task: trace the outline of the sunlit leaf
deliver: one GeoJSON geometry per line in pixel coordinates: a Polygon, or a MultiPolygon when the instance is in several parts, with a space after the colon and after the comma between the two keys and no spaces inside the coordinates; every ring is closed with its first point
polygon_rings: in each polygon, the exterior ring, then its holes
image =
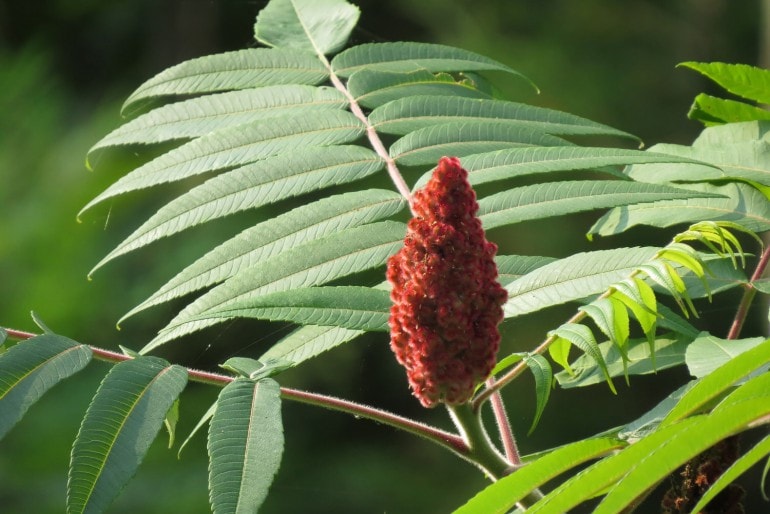
{"type": "Polygon", "coordinates": [[[537,459],[511,474],[506,476],[485,488],[463,506],[453,512],[455,514],[505,514],[530,492],[563,473],[588,461],[599,458],[624,446],[623,442],[611,437],[602,437],[583,440],[560,447],[537,459]]]}
{"type": "Polygon", "coordinates": [[[724,99],[701,93],[696,96],[695,100],[688,113],[688,117],[701,122],[706,126],[719,125],[719,124],[741,122],[753,120],[770,120],[770,112],[760,108],[743,102],[728,99],[724,99]]]}
{"type": "Polygon", "coordinates": [[[525,354],[524,360],[533,375],[535,383],[536,401],[536,412],[529,430],[528,434],[532,433],[536,427],[544,411],[550,396],[553,379],[553,372],[551,366],[545,358],[538,354],[525,354]]]}
{"type": "Polygon", "coordinates": [[[752,100],[770,105],[770,71],[753,66],[742,64],[731,64],[719,62],[707,63],[690,61],[681,63],[677,66],[690,68],[709,78],[731,93],[752,100]]]}

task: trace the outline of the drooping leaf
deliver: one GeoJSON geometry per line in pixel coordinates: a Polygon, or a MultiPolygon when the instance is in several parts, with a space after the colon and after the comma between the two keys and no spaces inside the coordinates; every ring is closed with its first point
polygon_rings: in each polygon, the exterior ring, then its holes
{"type": "Polygon", "coordinates": [[[747,99],[770,105],[770,71],[745,64],[731,64],[719,62],[706,63],[689,61],[677,65],[692,69],[711,79],[729,92],[747,99]]]}
{"type": "Polygon", "coordinates": [[[670,424],[676,422],[693,413],[723,393],[726,389],[763,366],[770,362],[770,339],[761,344],[736,356],[709,374],[699,379],[665,418],[662,424],[670,424]]]}
{"type": "Polygon", "coordinates": [[[519,103],[500,100],[485,100],[451,96],[429,96],[425,95],[398,98],[375,109],[368,116],[370,122],[379,133],[402,135],[424,127],[452,122],[471,121],[484,122],[506,120],[515,121],[519,124],[535,131],[557,135],[610,135],[634,139],[631,135],[608,126],[574,115],[550,109],[519,103]]]}
{"type": "Polygon", "coordinates": [[[239,301],[257,297],[270,293],[323,284],[340,277],[384,264],[385,260],[401,246],[406,228],[402,223],[386,221],[345,230],[295,247],[287,251],[260,262],[203,295],[177,315],[157,337],[142,349],[144,353],[170,340],[223,321],[222,318],[206,320],[197,319],[200,315],[214,308],[226,308],[229,302],[239,301]]]}
{"type": "Polygon", "coordinates": [[[208,446],[210,460],[209,471],[209,492],[214,514],[255,513],[264,500],[281,461],[284,442],[281,414],[280,389],[277,383],[271,379],[264,379],[256,382],[240,378],[227,385],[219,395],[209,429],[208,446]]]}
{"type": "MultiPolygon", "coordinates": [[[[628,343],[625,362],[622,354],[615,344],[609,341],[598,344],[598,348],[607,367],[607,372],[612,378],[626,374],[631,375],[644,375],[685,364],[685,351],[692,338],[682,335],[662,335],[655,340],[655,350],[656,360],[654,366],[651,360],[651,351],[646,339],[631,339],[628,343]]],[[[605,379],[604,373],[593,358],[587,355],[582,355],[569,364],[574,373],[560,372],[555,375],[556,380],[562,388],[582,387],[602,383],[605,379]]]]}
{"type": "Polygon", "coordinates": [[[510,297],[504,307],[506,317],[518,316],[553,306],[580,299],[603,292],[612,284],[624,278],[638,266],[651,259],[659,249],[650,247],[639,247],[635,248],[623,248],[575,254],[543,266],[506,286],[510,297]]]}
{"type": "Polygon", "coordinates": [[[754,120],[770,120],[770,113],[763,109],[743,102],[727,99],[723,99],[702,93],[697,95],[688,113],[688,117],[694,120],[702,122],[705,126],[709,126],[754,120]]]}
{"type": "Polygon", "coordinates": [[[591,460],[599,458],[623,447],[624,443],[612,437],[601,437],[588,439],[572,443],[558,448],[535,460],[513,473],[506,476],[485,488],[460,508],[454,511],[454,514],[505,514],[529,493],[552,479],[571,469],[591,460]]]}
{"type": "Polygon", "coordinates": [[[721,339],[709,334],[702,334],[689,345],[685,356],[688,369],[691,375],[697,378],[704,377],[740,354],[757,346],[766,340],[761,337],[729,340],[721,339]]]}
{"type": "Polygon", "coordinates": [[[315,190],[361,179],[381,169],[384,161],[373,152],[363,147],[346,145],[330,147],[321,146],[309,148],[301,153],[280,154],[236,169],[215,177],[168,203],[131,234],[95,266],[92,272],[117,257],[161,239],[200,224],[248,209],[252,209],[315,190]]]}
{"type": "Polygon", "coordinates": [[[185,95],[244,89],[273,85],[313,85],[323,82],[328,76],[328,71],[313,53],[288,49],[247,49],[218,54],[192,59],[166,69],[144,83],[131,94],[122,106],[122,113],[126,115],[139,110],[146,101],[154,97],[173,95],[185,95]]]}
{"type": "Polygon", "coordinates": [[[34,403],[49,389],[59,382],[84,368],[91,361],[92,353],[89,347],[55,334],[43,334],[18,343],[0,354],[0,438],[4,437],[8,432],[24,415],[30,406],[34,403]]]}
{"type": "Polygon", "coordinates": [[[750,186],[738,183],[732,183],[721,186],[715,186],[708,184],[693,185],[692,188],[698,191],[724,195],[724,198],[694,198],[683,200],[672,200],[618,207],[612,209],[598,220],[590,229],[588,233],[606,236],[621,233],[637,225],[647,225],[663,228],[675,225],[705,220],[726,220],[736,222],[755,232],[762,232],[770,230],[770,204],[762,193],[750,186]]]}
{"type": "Polygon", "coordinates": [[[535,383],[536,401],[536,412],[529,430],[528,434],[532,433],[536,427],[543,413],[550,396],[553,380],[553,372],[551,366],[545,358],[538,354],[525,354],[524,360],[533,375],[535,383]]]}
{"type": "Polygon", "coordinates": [[[511,189],[485,197],[479,201],[479,215],[486,229],[526,221],[615,206],[659,201],[664,199],[693,197],[700,193],[661,185],[634,182],[581,180],[583,181],[564,181],[535,184],[511,189]]]}
{"type": "Polygon", "coordinates": [[[549,337],[556,336],[561,339],[566,340],[578,347],[583,352],[595,361],[603,373],[608,385],[613,393],[617,393],[607,368],[607,364],[591,330],[587,326],[577,323],[566,323],[549,333],[549,337]]]}
{"type": "Polygon", "coordinates": [[[568,143],[560,138],[505,122],[485,121],[487,122],[468,121],[466,122],[456,122],[427,127],[410,133],[401,138],[390,147],[390,155],[401,165],[410,166],[436,163],[442,157],[448,155],[462,157],[467,155],[516,147],[539,145],[544,146],[562,146],[568,143]]]}
{"type": "Polygon", "coordinates": [[[67,512],[71,514],[104,511],[134,474],[164,422],[167,412],[187,384],[187,372],[183,367],[170,364],[156,357],[141,357],[115,365],[102,382],[85,415],[73,447],[67,489],[67,512]]]}
{"type": "Polygon", "coordinates": [[[176,181],[209,172],[217,171],[254,162],[280,153],[295,152],[297,147],[307,147],[348,143],[363,135],[363,125],[356,117],[347,112],[333,110],[309,111],[303,117],[287,116],[262,120],[224,130],[195,139],[148,162],[122,177],[81,209],[80,214],[97,204],[115,196],[165,183],[176,181]]]}
{"type": "Polygon", "coordinates": [[[293,246],[321,238],[329,234],[375,221],[389,216],[403,209],[405,205],[404,199],[394,192],[376,189],[371,189],[327,197],[301,206],[279,216],[254,225],[214,249],[183,270],[149,298],[126,314],[120,321],[151,306],[156,305],[223,281],[251,266],[289,249],[293,246]]]}
{"type": "Polygon", "coordinates": [[[626,352],[625,348],[627,344],[630,332],[628,312],[625,306],[618,300],[611,297],[604,297],[596,300],[586,305],[579,307],[579,310],[585,312],[594,322],[601,331],[609,338],[611,342],[617,346],[623,356],[626,352]]]}
{"type": "Polygon", "coordinates": [[[451,75],[443,73],[435,74],[416,66],[405,73],[397,73],[372,69],[361,70],[353,74],[348,81],[347,86],[350,93],[361,106],[373,109],[400,98],[415,96],[456,96],[477,99],[490,99],[489,94],[476,88],[474,84],[468,81],[457,80],[451,75]]]}
{"type": "Polygon", "coordinates": [[[272,0],[259,12],[254,28],[254,35],[256,40],[266,45],[278,48],[290,48],[322,55],[338,52],[346,44],[349,36],[356,24],[360,15],[360,10],[355,6],[343,0],[272,0]]]}
{"type": "Polygon", "coordinates": [[[278,292],[254,298],[250,297],[231,301],[222,306],[208,310],[198,319],[207,319],[243,317],[324,326],[336,326],[349,329],[371,331],[387,331],[387,322],[391,303],[388,291],[358,286],[338,286],[334,287],[311,287],[278,292]]]}
{"type": "Polygon", "coordinates": [[[199,137],[208,133],[268,118],[300,113],[312,109],[342,109],[348,104],[341,92],[332,88],[290,85],[269,86],[203,96],[157,108],[126,123],[103,138],[89,150],[89,161],[95,151],[113,146],[133,144],[148,144],[199,137]]]}
{"type": "Polygon", "coordinates": [[[347,49],[335,56],[332,61],[332,68],[338,76],[347,77],[364,68],[387,72],[400,73],[413,71],[419,67],[431,72],[495,71],[501,71],[519,76],[530,82],[524,76],[507,66],[490,58],[463,49],[437,44],[410,42],[389,42],[364,44],[347,49]]]}

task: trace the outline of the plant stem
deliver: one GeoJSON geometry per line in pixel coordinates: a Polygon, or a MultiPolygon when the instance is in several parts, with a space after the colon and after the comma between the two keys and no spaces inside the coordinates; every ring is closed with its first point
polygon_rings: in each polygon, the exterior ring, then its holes
{"type": "MultiPolygon", "coordinates": [[[[469,450],[463,438],[456,434],[450,433],[429,425],[373,407],[330,396],[283,387],[281,387],[281,397],[285,399],[326,408],[335,411],[347,413],[359,418],[364,418],[396,428],[421,437],[433,442],[449,450],[465,459],[469,459],[469,450]]],[[[234,380],[234,376],[190,368],[186,368],[190,381],[223,387],[234,380]]],[[[88,345],[97,360],[113,363],[131,360],[132,356],[88,345]]],[[[31,339],[38,334],[12,329],[4,329],[10,338],[21,340],[31,339]]]]}
{"type": "MultiPolygon", "coordinates": [[[[521,460],[513,431],[509,421],[503,401],[499,391],[496,391],[491,397],[491,405],[494,415],[507,460],[515,466],[521,465],[521,460]]],[[[495,383],[494,377],[490,377],[486,383],[487,387],[493,387],[495,383]]]]}
{"type": "Polygon", "coordinates": [[[756,294],[756,290],[752,283],[760,279],[764,273],[770,260],[770,245],[764,249],[764,250],[750,279],[749,283],[744,286],[744,292],[738,307],[732,324],[727,335],[727,339],[737,339],[740,335],[744,323],[748,314],[749,308],[756,294]]]}
{"type": "Polygon", "coordinates": [[[351,111],[365,126],[367,137],[372,147],[378,155],[384,160],[390,177],[399,192],[409,203],[411,210],[411,204],[412,198],[411,191],[400,172],[394,160],[390,155],[376,130],[372,125],[356,100],[350,93],[346,86],[334,72],[330,63],[323,54],[318,53],[318,56],[330,74],[330,79],[335,88],[341,92],[347,99],[349,103],[351,111]]]}
{"type": "MultiPolygon", "coordinates": [[[[494,482],[516,471],[521,466],[505,459],[497,450],[491,442],[482,424],[479,412],[474,410],[470,403],[447,407],[453,420],[464,440],[468,450],[465,458],[485,472],[494,482]]],[[[518,506],[526,509],[544,497],[539,490],[535,489],[518,502],[518,506]]]]}

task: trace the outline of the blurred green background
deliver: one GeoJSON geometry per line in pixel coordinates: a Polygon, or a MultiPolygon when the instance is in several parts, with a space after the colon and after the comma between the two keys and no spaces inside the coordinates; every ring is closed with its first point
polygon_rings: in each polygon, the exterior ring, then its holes
{"type": "MultiPolygon", "coordinates": [[[[157,308],[128,320],[118,332],[114,322],[207,248],[250,223],[247,214],[164,241],[113,263],[86,279],[91,267],[155,209],[169,191],[134,195],[88,213],[79,224],[75,213],[140,156],[124,155],[116,167],[87,171],[84,162],[88,147],[121,123],[119,105],[136,86],[162,69],[192,57],[253,46],[252,24],[264,1],[218,0],[40,0],[36,2],[0,0],[0,206],[0,325],[35,331],[29,312],[34,309],[53,330],[83,342],[114,349],[120,344],[137,349],[149,340],[178,305],[157,308]]],[[[764,22],[767,13],[760,1],[702,0],[581,0],[421,0],[359,1],[363,16],[352,42],[411,40],[452,44],[493,57],[523,72],[541,87],[539,97],[508,77],[492,76],[511,99],[572,112],[634,133],[649,145],[659,142],[690,143],[701,127],[685,118],[693,95],[711,86],[690,71],[674,68],[686,60],[767,63],[764,22]]],[[[478,471],[438,448],[366,421],[290,403],[285,405],[286,458],[262,513],[441,513],[455,509],[486,483],[478,471]]],[[[45,396],[0,444],[0,513],[63,513],[69,449],[88,401],[109,366],[95,363],[45,396]]],[[[683,370],[634,379],[614,397],[601,385],[588,391],[556,391],[536,433],[525,437],[534,409],[532,384],[528,376],[506,389],[504,395],[524,453],[573,440],[633,419],[687,378],[683,370]]],[[[388,350],[386,337],[372,337],[353,342],[281,377],[281,383],[367,402],[447,427],[443,410],[424,412],[407,391],[405,379],[388,350]]],[[[201,433],[178,461],[160,437],[138,474],[110,511],[117,513],[207,512],[205,441],[201,433]]],[[[642,230],[610,241],[586,242],[584,234],[598,213],[490,233],[505,253],[563,256],[578,250],[629,244],[664,244],[671,234],[642,230]]],[[[174,344],[162,355],[189,366],[211,369],[233,354],[256,356],[288,328],[241,322],[174,344]]],[[[558,310],[504,325],[504,352],[533,348],[548,330],[566,319],[570,309],[558,310]]],[[[179,433],[183,439],[218,393],[214,388],[191,385],[183,396],[179,433]]],[[[711,330],[718,334],[733,312],[729,295],[720,305],[703,307],[711,330]]],[[[757,497],[757,477],[745,481],[751,495],[757,497]]]]}

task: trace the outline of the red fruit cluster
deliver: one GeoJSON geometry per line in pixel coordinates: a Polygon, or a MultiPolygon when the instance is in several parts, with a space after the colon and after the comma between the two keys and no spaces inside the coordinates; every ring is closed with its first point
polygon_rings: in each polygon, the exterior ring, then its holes
{"type": "Polygon", "coordinates": [[[403,248],[388,260],[387,277],[392,286],[391,297],[393,304],[390,315],[391,347],[400,363],[405,367],[413,393],[425,407],[432,407],[441,402],[451,405],[463,404],[470,399],[476,386],[488,377],[495,364],[500,337],[498,326],[503,317],[502,306],[508,294],[497,281],[497,269],[493,259],[497,249],[496,245],[487,241],[479,219],[476,215],[478,209],[475,194],[468,181],[468,174],[456,158],[442,158],[432,177],[425,187],[414,194],[412,207],[415,217],[409,221],[403,248]]]}

